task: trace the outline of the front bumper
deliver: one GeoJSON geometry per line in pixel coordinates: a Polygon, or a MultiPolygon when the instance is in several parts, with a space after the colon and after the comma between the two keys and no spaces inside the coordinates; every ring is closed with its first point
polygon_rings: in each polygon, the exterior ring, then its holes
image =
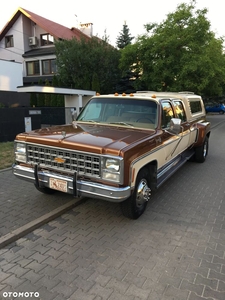
{"type": "Polygon", "coordinates": [[[66,181],[67,183],[67,193],[79,196],[80,197],[90,197],[105,200],[112,202],[121,202],[127,199],[131,195],[131,190],[129,186],[125,187],[114,187],[102,184],[81,180],[76,179],[76,176],[72,177],[59,174],[47,170],[43,170],[36,168],[22,166],[15,164],[12,167],[13,173],[16,177],[37,184],[41,187],[49,187],[50,178],[66,181]]]}

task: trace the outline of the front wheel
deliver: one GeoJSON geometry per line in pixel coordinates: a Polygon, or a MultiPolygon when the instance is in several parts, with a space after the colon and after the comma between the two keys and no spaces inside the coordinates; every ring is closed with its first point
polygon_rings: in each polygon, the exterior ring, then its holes
{"type": "Polygon", "coordinates": [[[131,196],[126,200],[121,203],[121,209],[124,216],[131,219],[136,219],[140,217],[142,215],[146,208],[147,204],[147,202],[150,198],[151,192],[149,178],[148,172],[147,168],[145,168],[140,171],[137,177],[135,187],[133,192],[131,196]]]}
{"type": "Polygon", "coordinates": [[[209,140],[208,136],[206,136],[203,144],[202,145],[202,146],[195,148],[195,161],[201,163],[203,163],[205,161],[208,154],[209,144],[209,140]]]}

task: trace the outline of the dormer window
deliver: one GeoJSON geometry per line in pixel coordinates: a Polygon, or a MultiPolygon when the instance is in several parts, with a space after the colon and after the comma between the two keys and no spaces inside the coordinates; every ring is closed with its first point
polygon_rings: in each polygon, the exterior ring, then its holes
{"type": "Polygon", "coordinates": [[[5,39],[5,47],[7,48],[14,47],[13,37],[11,34],[10,36],[6,36],[5,39]]]}
{"type": "Polygon", "coordinates": [[[41,46],[52,45],[54,42],[54,37],[52,35],[48,34],[43,34],[40,36],[41,40],[41,46]]]}

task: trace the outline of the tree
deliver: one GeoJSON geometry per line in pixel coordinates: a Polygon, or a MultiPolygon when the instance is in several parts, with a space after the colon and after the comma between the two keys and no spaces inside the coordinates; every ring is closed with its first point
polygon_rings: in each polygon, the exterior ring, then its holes
{"type": "MultiPolygon", "coordinates": [[[[130,93],[135,91],[134,86],[134,75],[132,71],[128,68],[125,72],[124,70],[123,73],[122,77],[119,81],[116,87],[116,91],[120,93],[126,92],[124,93],[130,93]]],[[[123,26],[123,30],[121,31],[119,36],[117,38],[117,46],[122,52],[124,49],[124,48],[129,46],[134,38],[130,35],[128,25],[127,27],[126,21],[123,26]]]]}
{"type": "MultiPolygon", "coordinates": [[[[54,94],[51,95],[51,101],[50,106],[54,107],[57,106],[57,97],[58,95],[54,93],[54,94]]],[[[59,86],[58,83],[58,77],[55,75],[54,74],[52,81],[52,85],[53,87],[57,87],[59,86]]]]}
{"type": "MultiPolygon", "coordinates": [[[[47,107],[51,106],[51,94],[50,93],[46,93],[44,94],[45,100],[44,101],[44,105],[47,107]]],[[[46,78],[45,82],[45,86],[50,86],[50,84],[48,80],[46,78]]]]}
{"type": "Polygon", "coordinates": [[[60,107],[64,107],[64,95],[60,94],[58,94],[57,97],[57,101],[56,106],[60,107]]]}
{"type": "MultiPolygon", "coordinates": [[[[42,107],[44,106],[45,102],[45,95],[42,93],[40,93],[36,96],[38,96],[37,102],[37,106],[42,107]]],[[[43,85],[43,81],[41,78],[38,83],[38,85],[42,85],[41,86],[43,85]]]]}
{"type": "Polygon", "coordinates": [[[183,3],[178,6],[176,11],[167,15],[166,20],[159,24],[152,23],[144,25],[147,31],[145,35],[139,37],[135,45],[131,45],[131,49],[127,48],[122,51],[120,65],[124,71],[128,67],[135,69],[136,73],[140,75],[137,79],[136,86],[141,85],[150,90],[158,90],[177,91],[186,90],[205,95],[221,94],[225,76],[225,62],[223,52],[223,38],[216,39],[215,35],[210,29],[210,23],[206,17],[207,9],[195,9],[196,0],[192,0],[189,4],[183,3]],[[132,60],[128,57],[132,53],[132,60]]]}
{"type": "Polygon", "coordinates": [[[31,93],[30,96],[30,106],[32,107],[36,107],[37,105],[37,94],[35,93],[31,93]]]}
{"type": "Polygon", "coordinates": [[[92,81],[91,89],[97,92],[101,91],[100,90],[100,85],[99,81],[98,76],[95,72],[94,74],[93,72],[92,81]]]}
{"type": "Polygon", "coordinates": [[[121,57],[120,61],[119,66],[122,72],[122,79],[127,77],[128,75],[129,77],[129,81],[130,83],[132,79],[132,86],[134,90],[141,90],[146,89],[145,84],[144,86],[144,81],[141,79],[143,74],[140,59],[140,47],[139,43],[134,43],[136,44],[126,46],[121,52],[121,57]]]}
{"type": "MultiPolygon", "coordinates": [[[[38,106],[37,101],[38,97],[37,99],[37,94],[35,93],[30,93],[30,105],[31,107],[35,107],[38,106]]],[[[33,83],[30,85],[34,85],[34,83],[33,83]]]]}
{"type": "Polygon", "coordinates": [[[90,38],[92,39],[86,40],[83,39],[79,40],[74,39],[70,40],[58,41],[55,43],[56,53],[56,58],[59,77],[62,83],[62,85],[69,88],[84,89],[91,90],[93,83],[93,79],[98,78],[100,93],[110,93],[115,91],[115,86],[120,76],[119,66],[120,51],[110,45],[105,41],[95,37],[90,38]]]}
{"type": "Polygon", "coordinates": [[[118,48],[121,49],[125,48],[127,45],[131,44],[131,41],[135,38],[133,37],[132,37],[129,31],[129,29],[126,23],[126,21],[123,26],[122,32],[121,30],[119,37],[118,35],[116,43],[118,48]]]}

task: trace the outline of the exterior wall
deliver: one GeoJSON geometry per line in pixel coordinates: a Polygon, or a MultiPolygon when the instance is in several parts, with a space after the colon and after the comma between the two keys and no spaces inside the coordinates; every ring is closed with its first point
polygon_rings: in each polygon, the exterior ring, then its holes
{"type": "MultiPolygon", "coordinates": [[[[48,33],[39,26],[34,23],[29,19],[24,16],[23,16],[24,36],[24,38],[25,52],[34,49],[41,48],[40,43],[40,35],[43,34],[48,33]],[[37,39],[37,45],[35,46],[29,46],[28,40],[29,42],[29,37],[36,37],[37,39]]],[[[46,56],[42,56],[26,58],[23,61],[23,77],[26,77],[27,75],[26,66],[26,62],[33,61],[39,61],[40,67],[40,76],[42,76],[42,65],[41,61],[43,60],[50,59],[54,59],[57,57],[54,55],[48,55],[46,56]]],[[[45,48],[49,46],[45,46],[44,46],[45,48]]],[[[46,79],[48,76],[47,74],[46,79]]],[[[51,48],[52,46],[52,45],[50,46],[51,48]]],[[[35,78],[37,77],[36,75],[35,78]]]]}
{"type": "MultiPolygon", "coordinates": [[[[7,32],[7,36],[13,35],[14,47],[5,48],[5,37],[0,42],[0,58],[4,60],[13,61],[22,63],[22,71],[19,75],[23,81],[23,77],[27,77],[26,70],[26,62],[29,61],[39,60],[40,64],[40,76],[42,76],[42,67],[41,60],[50,59],[55,59],[56,57],[55,55],[51,55],[38,57],[26,58],[25,61],[22,55],[26,52],[33,49],[35,46],[29,46],[29,37],[36,36],[38,41],[36,48],[40,48],[40,34],[48,33],[37,25],[27,17],[22,14],[13,25],[11,29],[7,32]]],[[[1,68],[0,68],[0,78],[4,75],[5,69],[3,73],[1,68]]],[[[18,77],[18,74],[16,69],[12,71],[11,70],[12,74],[16,73],[18,77]]],[[[0,91],[2,88],[1,81],[0,83],[0,91]]],[[[21,81],[18,85],[24,85],[21,81]]],[[[11,90],[14,91],[15,89],[11,90]]],[[[6,80],[3,81],[6,82],[6,80]]]]}
{"type": "Polygon", "coordinates": [[[0,43],[0,55],[1,59],[9,60],[22,63],[23,59],[22,55],[24,52],[24,39],[23,26],[22,17],[19,17],[17,20],[9,30],[7,33],[7,36],[12,35],[13,35],[14,45],[14,47],[6,48],[5,47],[5,38],[2,39],[0,43]]]}
{"type": "Polygon", "coordinates": [[[21,15],[23,26],[23,38],[24,48],[24,52],[31,50],[31,47],[29,45],[29,37],[34,36],[35,34],[35,24],[29,19],[23,15],[21,15]]]}
{"type": "Polygon", "coordinates": [[[0,60],[0,90],[5,91],[17,91],[17,86],[21,86],[23,85],[22,70],[22,63],[18,63],[2,60],[0,60]]]}
{"type": "Polygon", "coordinates": [[[13,60],[17,62],[23,62],[23,56],[22,58],[23,53],[32,49],[29,45],[28,40],[30,36],[34,36],[35,32],[35,26],[33,22],[29,19],[23,15],[21,15],[7,32],[7,36],[12,35],[13,35],[14,45],[14,47],[6,48],[5,47],[5,38],[3,38],[0,42],[0,55],[1,59],[8,60],[13,60]]]}

